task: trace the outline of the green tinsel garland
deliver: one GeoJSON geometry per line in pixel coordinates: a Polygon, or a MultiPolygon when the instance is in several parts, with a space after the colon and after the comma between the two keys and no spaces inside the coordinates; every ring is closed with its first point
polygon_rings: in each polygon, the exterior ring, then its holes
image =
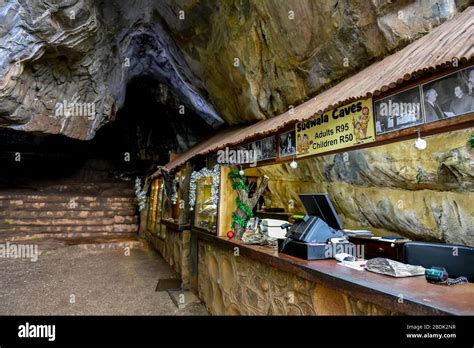
{"type": "Polygon", "coordinates": [[[471,148],[474,148],[474,135],[471,135],[470,139],[468,141],[470,144],[471,148]]]}
{"type": "Polygon", "coordinates": [[[229,178],[234,179],[241,179],[245,180],[245,176],[240,174],[239,171],[232,171],[228,174],[229,178]]]}
{"type": "Polygon", "coordinates": [[[244,228],[246,227],[247,223],[246,219],[243,218],[239,216],[234,212],[232,215],[232,229],[235,229],[235,225],[238,225],[244,228]]]}
{"type": "MultiPolygon", "coordinates": [[[[241,175],[238,171],[231,171],[228,175],[230,179],[234,181],[232,185],[233,189],[236,190],[242,189],[249,193],[249,187],[245,183],[246,178],[245,175],[241,175]]],[[[244,202],[238,198],[236,200],[237,209],[240,210],[249,218],[253,216],[252,210],[249,205],[244,202]]],[[[240,216],[235,212],[232,215],[232,222],[231,226],[235,231],[235,226],[237,225],[243,228],[245,228],[247,224],[247,219],[240,216]]]]}
{"type": "Polygon", "coordinates": [[[248,192],[249,191],[249,187],[244,183],[239,181],[237,181],[232,184],[233,189],[236,190],[242,189],[248,192]]]}
{"type": "Polygon", "coordinates": [[[244,202],[237,198],[236,201],[237,207],[244,212],[247,217],[253,217],[253,212],[251,208],[244,202]]]}

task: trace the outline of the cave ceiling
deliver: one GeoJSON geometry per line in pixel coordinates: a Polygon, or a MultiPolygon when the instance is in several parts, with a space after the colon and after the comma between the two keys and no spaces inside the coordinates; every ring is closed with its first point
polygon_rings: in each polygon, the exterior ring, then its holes
{"type": "Polygon", "coordinates": [[[0,4],[0,126],[18,130],[64,135],[83,140],[92,139],[101,127],[115,119],[117,112],[125,103],[127,84],[135,78],[146,77],[154,79],[180,101],[176,108],[190,109],[214,129],[227,125],[249,123],[275,116],[287,110],[290,105],[296,105],[423,35],[467,6],[470,1],[402,1],[394,2],[379,0],[344,1],[274,0],[249,1],[185,0],[174,1],[64,0],[2,0],[0,4]],[[58,105],[94,105],[94,117],[83,117],[80,108],[65,114],[58,113],[58,105]]]}

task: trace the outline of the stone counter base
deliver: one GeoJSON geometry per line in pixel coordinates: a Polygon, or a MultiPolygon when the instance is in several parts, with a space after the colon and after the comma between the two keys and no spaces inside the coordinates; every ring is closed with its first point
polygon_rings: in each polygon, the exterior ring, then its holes
{"type": "Polygon", "coordinates": [[[216,315],[392,315],[396,314],[374,304],[347,295],[337,290],[318,283],[314,283],[299,277],[266,265],[262,263],[240,255],[235,257],[232,249],[223,249],[205,241],[199,240],[198,251],[198,286],[199,296],[203,301],[211,314],[216,315]]]}
{"type": "Polygon", "coordinates": [[[159,236],[144,229],[141,234],[147,241],[151,243],[154,247],[162,256],[167,263],[181,276],[182,286],[183,289],[189,289],[193,287],[193,281],[191,275],[191,262],[190,255],[191,233],[190,231],[175,231],[162,225],[161,230],[161,235],[159,236]]]}

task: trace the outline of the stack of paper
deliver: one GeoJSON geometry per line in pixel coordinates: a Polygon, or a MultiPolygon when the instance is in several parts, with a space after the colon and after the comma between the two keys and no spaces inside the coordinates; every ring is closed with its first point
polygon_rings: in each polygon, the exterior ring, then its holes
{"type": "Polygon", "coordinates": [[[343,261],[339,263],[338,264],[342,266],[348,267],[359,271],[363,271],[365,269],[367,260],[362,260],[358,261],[343,261]]]}

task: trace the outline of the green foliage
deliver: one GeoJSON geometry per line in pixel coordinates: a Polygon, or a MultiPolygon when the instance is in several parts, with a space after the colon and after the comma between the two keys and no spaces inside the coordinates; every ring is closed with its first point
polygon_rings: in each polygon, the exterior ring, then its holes
{"type": "Polygon", "coordinates": [[[253,216],[253,212],[249,205],[242,201],[238,198],[237,197],[236,202],[238,209],[239,209],[244,212],[245,215],[250,218],[251,217],[253,216]]]}
{"type": "MultiPolygon", "coordinates": [[[[234,190],[244,190],[249,193],[249,188],[245,182],[246,178],[245,175],[241,175],[238,171],[231,171],[228,176],[233,180],[232,186],[234,190]]],[[[241,210],[245,215],[248,219],[253,216],[252,208],[251,210],[250,206],[238,198],[236,200],[237,210],[241,210]]],[[[236,225],[241,226],[239,227],[245,228],[248,220],[240,216],[235,212],[232,215],[232,229],[235,229],[236,225]]]]}
{"type": "Polygon", "coordinates": [[[235,225],[239,225],[240,227],[245,228],[247,224],[247,220],[239,216],[234,212],[232,215],[232,229],[235,229],[235,225]]]}
{"type": "Polygon", "coordinates": [[[247,192],[249,191],[249,187],[244,183],[239,181],[237,181],[233,183],[232,186],[234,190],[238,190],[241,189],[246,191],[247,192]]]}
{"type": "Polygon", "coordinates": [[[245,181],[246,178],[245,175],[242,175],[238,172],[240,171],[232,171],[228,174],[229,178],[234,179],[242,179],[240,180],[245,181]]]}

